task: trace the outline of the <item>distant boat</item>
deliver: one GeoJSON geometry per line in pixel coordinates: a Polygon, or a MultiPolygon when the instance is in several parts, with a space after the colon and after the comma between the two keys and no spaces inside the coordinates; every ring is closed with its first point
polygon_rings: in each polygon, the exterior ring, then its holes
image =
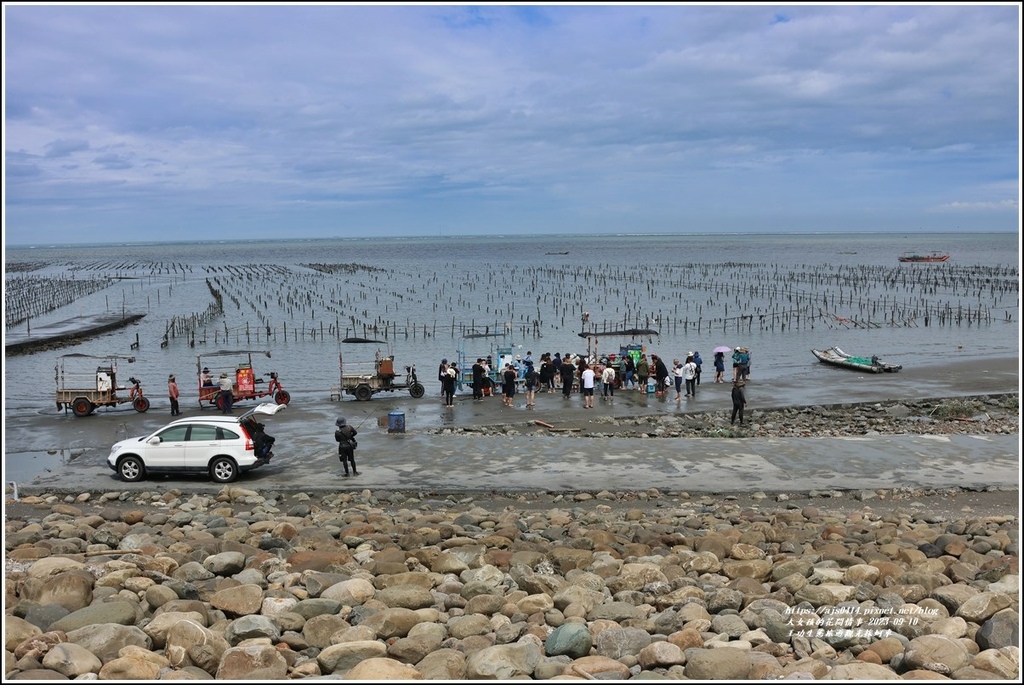
{"type": "Polygon", "coordinates": [[[899,262],[937,263],[949,261],[950,256],[948,253],[936,252],[932,252],[924,254],[913,252],[906,252],[898,257],[899,262]]]}
{"type": "Polygon", "coordinates": [[[550,251],[545,253],[547,255],[565,255],[569,254],[569,251],[553,252],[550,251]]]}
{"type": "Polygon", "coordinates": [[[894,373],[902,369],[901,365],[884,362],[875,357],[857,357],[846,353],[839,348],[835,346],[826,350],[811,350],[812,354],[823,363],[835,366],[872,373],[894,373]]]}

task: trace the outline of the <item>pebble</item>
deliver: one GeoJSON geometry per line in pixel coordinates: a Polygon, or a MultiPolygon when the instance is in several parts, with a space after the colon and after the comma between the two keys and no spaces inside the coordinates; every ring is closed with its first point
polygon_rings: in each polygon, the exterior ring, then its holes
{"type": "MultiPolygon", "coordinates": [[[[23,498],[5,520],[5,679],[297,679],[327,676],[349,679],[768,679],[1019,678],[1019,521],[1013,516],[986,516],[970,510],[950,520],[907,505],[884,512],[832,513],[828,504],[800,506],[762,493],[749,506],[724,498],[649,491],[521,497],[502,509],[489,508],[486,497],[442,498],[383,491],[314,496],[304,493],[266,495],[228,485],[215,498],[184,493],[87,493],[23,498]]],[[[895,499],[896,491],[861,491],[854,500],[895,499]]],[[[828,502],[842,492],[817,493],[828,502]]]]}

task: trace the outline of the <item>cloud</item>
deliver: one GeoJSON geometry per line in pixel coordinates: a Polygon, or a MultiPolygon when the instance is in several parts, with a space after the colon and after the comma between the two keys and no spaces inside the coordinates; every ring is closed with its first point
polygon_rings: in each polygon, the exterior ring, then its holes
{"type": "Polygon", "coordinates": [[[1019,212],[1019,201],[1016,199],[1006,199],[999,201],[971,202],[954,201],[937,207],[939,211],[965,212],[977,212],[1008,211],[1019,212]]]}
{"type": "Polygon", "coordinates": [[[44,156],[51,159],[71,156],[73,153],[85,151],[89,150],[89,143],[85,140],[55,140],[46,145],[44,156]]]}
{"type": "MultiPolygon", "coordinates": [[[[456,224],[461,232],[522,231],[548,226],[572,230],[615,230],[623,221],[668,231],[692,212],[711,217],[744,208],[747,231],[770,210],[774,227],[814,207],[834,214],[837,231],[863,223],[859,208],[923,215],[948,204],[998,202],[980,188],[991,179],[1019,178],[1019,7],[935,5],[814,6],[562,5],[501,6],[355,5],[41,5],[5,5],[6,241],[23,242],[43,229],[75,238],[74,212],[47,210],[48,203],[102,216],[113,237],[141,225],[180,232],[197,213],[224,227],[245,215],[247,234],[275,234],[284,215],[291,229],[311,237],[345,224],[414,235],[425,225],[456,224]]],[[[985,228],[1016,227],[997,211],[985,228]]]]}

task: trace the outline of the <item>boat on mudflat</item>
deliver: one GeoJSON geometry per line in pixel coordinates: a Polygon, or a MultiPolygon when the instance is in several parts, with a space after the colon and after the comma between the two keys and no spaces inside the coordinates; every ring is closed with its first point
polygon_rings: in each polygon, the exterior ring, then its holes
{"type": "Polygon", "coordinates": [[[884,362],[880,360],[876,356],[868,357],[851,356],[836,346],[825,350],[810,350],[816,358],[823,363],[831,365],[870,373],[897,372],[902,369],[901,365],[884,362]]]}
{"type": "Polygon", "coordinates": [[[898,257],[899,262],[935,263],[945,262],[949,260],[950,256],[948,253],[938,252],[923,253],[909,252],[905,252],[898,257]]]}

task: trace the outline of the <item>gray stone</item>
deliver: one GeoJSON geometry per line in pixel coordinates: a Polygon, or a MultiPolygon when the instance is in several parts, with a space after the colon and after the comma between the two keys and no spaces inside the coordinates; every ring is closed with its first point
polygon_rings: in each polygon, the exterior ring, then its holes
{"type": "Polygon", "coordinates": [[[248,615],[236,619],[229,624],[225,632],[225,637],[231,645],[236,645],[243,640],[253,638],[266,637],[276,642],[280,637],[280,632],[277,626],[270,618],[259,615],[248,615]]]}
{"type": "Polygon", "coordinates": [[[545,653],[549,656],[565,655],[574,659],[588,655],[593,644],[590,632],[586,625],[581,623],[565,623],[557,628],[550,634],[545,642],[545,653]]]}
{"type": "Polygon", "coordinates": [[[686,657],[685,674],[687,678],[697,680],[747,680],[751,666],[749,654],[744,650],[730,648],[708,649],[693,648],[683,651],[686,657]]]}
{"type": "Polygon", "coordinates": [[[98,624],[107,624],[114,623],[122,625],[133,625],[136,620],[135,606],[130,603],[122,601],[106,602],[91,605],[73,612],[53,623],[49,629],[70,632],[81,628],[98,624]]]}
{"type": "Polygon", "coordinates": [[[1004,647],[1020,647],[1020,635],[1019,631],[1020,621],[1019,614],[1013,611],[1003,611],[993,616],[982,624],[975,637],[977,644],[982,650],[995,649],[1000,649],[1004,647]]]}

